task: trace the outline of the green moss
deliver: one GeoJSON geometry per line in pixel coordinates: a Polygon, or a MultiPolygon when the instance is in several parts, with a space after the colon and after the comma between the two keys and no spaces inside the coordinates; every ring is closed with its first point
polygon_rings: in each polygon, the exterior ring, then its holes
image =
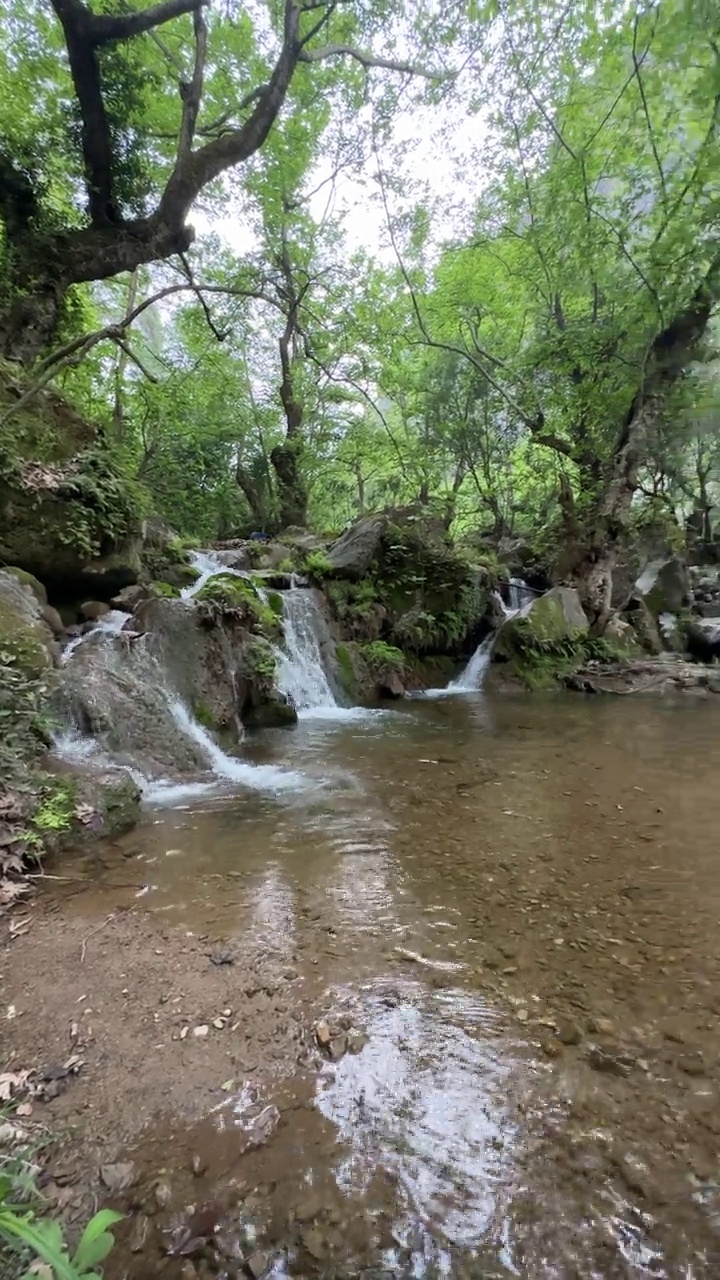
{"type": "Polygon", "coordinates": [[[47,605],[48,601],[47,592],[42,583],[32,574],[22,569],[15,566],[8,566],[3,568],[2,572],[6,573],[11,575],[24,585],[28,586],[32,591],[39,603],[43,606],[47,605]]]}
{"type": "Polygon", "coordinates": [[[277,618],[282,618],[284,612],[282,592],[276,591],[269,591],[267,594],[267,604],[277,618]]]}
{"type": "Polygon", "coordinates": [[[25,677],[31,680],[40,678],[47,673],[52,666],[52,660],[46,644],[49,637],[47,630],[39,623],[28,621],[19,616],[8,602],[0,597],[0,668],[13,667],[25,677]]]}
{"type": "Polygon", "coordinates": [[[198,722],[204,727],[208,729],[213,729],[216,727],[214,718],[208,705],[202,699],[196,699],[193,703],[193,713],[198,722]]]}
{"type": "Polygon", "coordinates": [[[278,566],[278,571],[286,573],[292,573],[296,571],[295,561],[289,557],[285,557],[278,566]]]}
{"type": "Polygon", "coordinates": [[[262,600],[254,583],[249,579],[227,574],[219,574],[209,579],[194,598],[201,607],[205,606],[210,611],[231,614],[237,617],[252,631],[273,639],[278,638],[282,630],[280,620],[271,606],[262,600]]]}
{"type": "Polygon", "coordinates": [[[347,645],[339,644],[336,648],[336,655],[338,664],[340,681],[344,691],[350,699],[354,700],[357,694],[357,678],[351,654],[347,645]]]}
{"type": "Polygon", "coordinates": [[[386,669],[390,667],[400,672],[404,671],[406,664],[405,654],[398,648],[381,641],[376,641],[362,645],[360,650],[363,657],[373,669],[386,669]]]}
{"type": "Polygon", "coordinates": [[[169,583],[162,581],[156,581],[149,584],[149,590],[153,596],[163,598],[175,598],[179,597],[181,593],[179,588],[169,583]]]}
{"type": "Polygon", "coordinates": [[[248,646],[244,655],[244,664],[247,674],[267,686],[274,684],[277,672],[277,664],[274,650],[268,642],[261,638],[256,638],[248,646]]]}

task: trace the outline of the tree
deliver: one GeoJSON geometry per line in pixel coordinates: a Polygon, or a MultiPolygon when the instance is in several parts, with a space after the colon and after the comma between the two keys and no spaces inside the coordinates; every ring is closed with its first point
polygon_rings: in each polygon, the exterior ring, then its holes
{"type": "MultiPolygon", "coordinates": [[[[262,148],[295,82],[304,78],[318,96],[337,90],[337,79],[325,64],[341,59],[363,73],[374,66],[406,77],[419,71],[414,63],[389,56],[402,18],[406,43],[423,26],[436,33],[450,25],[432,16],[430,3],[414,6],[412,21],[400,2],[376,8],[337,0],[283,0],[258,11],[256,27],[245,9],[236,18],[208,11],[207,0],[163,0],[147,8],[96,12],[81,0],[51,0],[56,24],[49,23],[39,0],[25,0],[20,12],[8,9],[4,17],[16,47],[1,54],[0,207],[3,288],[0,312],[0,347],[6,355],[30,363],[55,336],[72,286],[103,279],[187,252],[195,235],[187,217],[198,196],[224,175],[245,164],[262,148]],[[41,47],[46,40],[51,55],[52,73],[41,47]],[[85,209],[78,208],[78,190],[85,189],[85,209]]],[[[358,97],[362,79],[349,70],[342,81],[348,95],[358,97]]]]}
{"type": "Polygon", "coordinates": [[[613,13],[524,11],[522,5],[502,14],[493,82],[499,105],[482,159],[491,178],[477,206],[472,236],[447,249],[437,269],[435,293],[426,301],[413,291],[421,339],[433,349],[457,354],[483,376],[504,405],[503,414],[537,448],[551,452],[564,468],[559,493],[565,527],[563,575],[579,588],[588,613],[601,631],[610,614],[613,569],[629,520],[641,473],[668,407],[697,355],[720,294],[720,243],[717,220],[716,174],[720,165],[720,57],[716,14],[677,2],[637,12],[620,7],[613,13]]]}

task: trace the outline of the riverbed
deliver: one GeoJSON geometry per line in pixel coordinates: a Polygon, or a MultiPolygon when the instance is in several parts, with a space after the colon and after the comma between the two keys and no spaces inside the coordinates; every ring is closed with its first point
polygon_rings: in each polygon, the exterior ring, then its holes
{"type": "Polygon", "coordinates": [[[720,707],[708,702],[547,695],[494,697],[478,694],[409,699],[384,711],[325,709],[289,731],[266,732],[247,744],[247,759],[287,770],[288,784],[275,791],[209,789],[148,810],[141,828],[98,853],[58,864],[29,913],[29,925],[1,957],[4,1000],[16,1010],[4,1039],[15,1065],[46,1066],[76,1052],[82,1067],[35,1116],[65,1135],[50,1155],[46,1182],[70,1219],[103,1202],[127,1212],[106,1277],[280,1276],[709,1277],[720,1275],[720,1011],[719,964],[720,707]],[[123,1188],[106,1171],[129,1164],[123,1188]]]}

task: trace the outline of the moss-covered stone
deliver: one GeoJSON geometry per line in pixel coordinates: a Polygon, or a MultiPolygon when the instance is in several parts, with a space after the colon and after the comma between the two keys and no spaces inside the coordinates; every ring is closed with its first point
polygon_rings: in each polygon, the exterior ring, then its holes
{"type": "Polygon", "coordinates": [[[13,575],[3,570],[0,574],[0,667],[13,667],[25,677],[32,680],[38,679],[47,673],[54,665],[52,633],[42,620],[40,603],[30,588],[13,575]]]}
{"type": "Polygon", "coordinates": [[[351,702],[357,701],[358,695],[358,678],[349,645],[339,643],[336,647],[336,656],[338,667],[338,673],[343,692],[351,702]]]}
{"type": "Polygon", "coordinates": [[[530,688],[551,687],[580,666],[585,659],[588,633],[588,621],[582,609],[577,592],[565,587],[556,587],[535,600],[519,614],[507,620],[499,630],[493,649],[492,660],[495,670],[495,679],[503,683],[518,683],[530,688]],[[500,663],[503,668],[498,677],[497,668],[500,663]]]}
{"type": "Polygon", "coordinates": [[[178,598],[181,593],[178,587],[170,583],[162,581],[156,581],[148,584],[148,590],[152,596],[164,598],[178,598]]]}
{"type": "Polygon", "coordinates": [[[3,569],[4,573],[11,575],[24,585],[28,586],[35,596],[40,605],[45,606],[48,604],[48,598],[45,586],[32,574],[16,566],[8,566],[3,569]]]}
{"type": "Polygon", "coordinates": [[[224,613],[233,615],[252,632],[273,639],[278,638],[282,632],[281,622],[271,606],[263,601],[254,583],[249,579],[227,574],[220,574],[211,577],[194,597],[197,604],[210,619],[215,615],[224,613]]]}

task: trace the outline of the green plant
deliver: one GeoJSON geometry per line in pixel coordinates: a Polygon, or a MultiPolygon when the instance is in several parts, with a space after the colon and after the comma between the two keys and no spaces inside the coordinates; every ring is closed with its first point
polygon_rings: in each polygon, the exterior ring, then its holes
{"type": "Polygon", "coordinates": [[[333,567],[325,551],[321,550],[310,551],[304,558],[303,567],[305,573],[312,579],[319,582],[323,581],[327,576],[333,572],[333,567]]]}
{"type": "MultiPolygon", "coordinates": [[[[114,1236],[109,1229],[122,1219],[122,1215],[108,1208],[97,1212],[88,1223],[73,1253],[71,1254],[60,1223],[51,1218],[41,1217],[31,1208],[11,1203],[9,1197],[14,1189],[13,1178],[6,1176],[0,1179],[0,1237],[12,1248],[20,1247],[51,1268],[54,1280],[102,1280],[98,1266],[106,1259],[114,1245],[114,1236]]],[[[29,1278],[34,1272],[30,1270],[25,1273],[29,1278]]]]}
{"type": "Polygon", "coordinates": [[[362,655],[369,665],[377,670],[391,667],[399,671],[404,671],[407,660],[401,649],[381,641],[374,641],[361,646],[362,655]]]}
{"type": "Polygon", "coordinates": [[[250,579],[228,574],[218,574],[209,579],[194,598],[207,620],[211,622],[224,615],[236,618],[251,631],[276,639],[282,631],[281,623],[273,608],[261,598],[257,588],[250,579]]]}
{"type": "Polygon", "coordinates": [[[64,832],[70,828],[75,808],[75,789],[71,782],[58,781],[45,790],[38,808],[33,816],[33,825],[40,831],[48,834],[64,832]]]}

